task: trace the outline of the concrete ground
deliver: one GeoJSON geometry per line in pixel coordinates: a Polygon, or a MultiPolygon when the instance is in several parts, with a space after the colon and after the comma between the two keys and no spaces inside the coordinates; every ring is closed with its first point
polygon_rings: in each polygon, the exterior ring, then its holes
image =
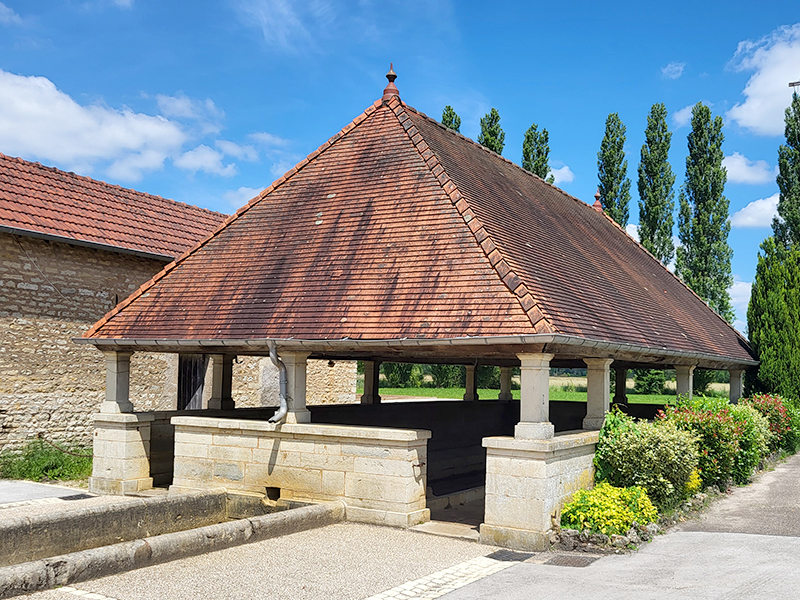
{"type": "Polygon", "coordinates": [[[70,596],[96,599],[135,600],[169,596],[172,600],[189,600],[204,596],[243,599],[260,598],[385,600],[445,598],[451,600],[494,598],[513,600],[556,595],[573,599],[748,599],[752,598],[793,599],[800,597],[800,493],[800,455],[796,455],[753,483],[717,501],[700,519],[684,523],[630,555],[610,555],[593,560],[579,553],[561,554],[527,554],[510,552],[464,540],[430,535],[422,532],[344,523],[234,548],[31,595],[34,600],[68,600],[70,596]],[[554,560],[570,563],[574,566],[547,565],[554,560]]]}

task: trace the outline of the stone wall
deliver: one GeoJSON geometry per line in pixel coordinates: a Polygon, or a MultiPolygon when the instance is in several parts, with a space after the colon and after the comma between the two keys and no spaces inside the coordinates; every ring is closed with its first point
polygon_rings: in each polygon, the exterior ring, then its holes
{"type": "Polygon", "coordinates": [[[394,429],[306,423],[277,425],[265,422],[175,415],[172,420],[175,430],[174,484],[170,489],[176,491],[224,488],[229,491],[275,496],[285,500],[309,501],[342,500],[346,505],[347,520],[394,526],[407,527],[429,520],[429,511],[426,507],[426,444],[431,432],[423,430],[394,429]]]}
{"type": "MultiPolygon", "coordinates": [[[[41,433],[51,440],[89,445],[92,439],[92,417],[103,400],[105,387],[105,367],[103,355],[92,346],[74,344],[70,339],[79,337],[116,304],[148,280],[164,266],[163,262],[112,252],[0,233],[0,449],[17,449],[41,433]]],[[[172,410],[176,408],[178,356],[173,354],[135,353],[131,359],[130,397],[137,411],[172,410]]],[[[278,406],[277,372],[267,358],[243,357],[234,367],[234,398],[240,407],[278,406]]],[[[356,402],[356,363],[339,362],[332,368],[324,361],[309,361],[308,403],[356,402]]]]}

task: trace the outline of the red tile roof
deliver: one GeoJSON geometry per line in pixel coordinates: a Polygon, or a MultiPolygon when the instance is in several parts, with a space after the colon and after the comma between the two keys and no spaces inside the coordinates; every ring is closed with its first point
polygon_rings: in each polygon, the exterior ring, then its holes
{"type": "Polygon", "coordinates": [[[0,228],[96,245],[172,258],[179,256],[212,231],[224,221],[225,215],[182,203],[120,187],[34,163],[0,154],[0,228]]]}
{"type": "Polygon", "coordinates": [[[237,213],[217,233],[161,273],[94,326],[85,337],[136,339],[304,339],[313,340],[430,338],[443,339],[552,333],[604,341],[753,361],[745,340],[608,217],[462,136],[447,129],[393,97],[387,102],[379,101],[237,213]]]}

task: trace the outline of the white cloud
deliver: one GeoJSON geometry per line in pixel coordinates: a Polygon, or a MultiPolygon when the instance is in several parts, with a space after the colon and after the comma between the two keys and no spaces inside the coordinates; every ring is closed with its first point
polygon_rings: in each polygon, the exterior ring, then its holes
{"type": "Polygon", "coordinates": [[[215,134],[221,130],[224,117],[224,112],[218,108],[211,99],[199,100],[192,99],[182,93],[172,96],[157,94],[156,99],[160,113],[165,117],[183,119],[194,121],[199,125],[203,134],[215,134]]]}
{"type": "Polygon", "coordinates": [[[738,318],[733,321],[733,326],[738,332],[747,337],[747,323],[738,318]]]}
{"type": "Polygon", "coordinates": [[[265,132],[256,132],[248,135],[248,138],[252,139],[255,142],[267,147],[278,148],[284,147],[288,145],[289,141],[276,135],[265,132]]]}
{"type": "Polygon", "coordinates": [[[22,24],[23,20],[15,11],[0,1],[0,24],[7,25],[17,25],[22,24]]]}
{"type": "Polygon", "coordinates": [[[271,164],[270,171],[273,176],[277,178],[283,175],[293,167],[295,163],[288,161],[290,160],[283,159],[271,164]]]}
{"type": "Polygon", "coordinates": [[[184,153],[172,162],[177,166],[182,169],[194,172],[202,171],[208,173],[228,177],[236,174],[236,167],[234,163],[223,165],[223,154],[205,145],[200,145],[194,149],[184,153]]]}
{"type": "Polygon", "coordinates": [[[626,232],[634,239],[638,242],[640,240],[638,232],[638,225],[634,224],[627,224],[625,228],[626,232]]]}
{"type": "Polygon", "coordinates": [[[237,209],[246,204],[250,200],[259,194],[262,190],[262,188],[252,188],[243,186],[235,190],[228,191],[223,194],[224,199],[228,201],[232,208],[237,209]]]}
{"type": "Polygon", "coordinates": [[[683,73],[686,63],[680,62],[671,62],[665,66],[661,68],[661,72],[663,77],[669,79],[675,80],[681,77],[683,73]]]}
{"type": "Polygon", "coordinates": [[[728,111],[727,116],[734,122],[758,135],[773,136],[781,135],[784,130],[784,112],[791,100],[791,90],[788,86],[788,82],[797,80],[800,61],[800,22],[794,25],[781,27],[759,40],[747,40],[740,42],[729,66],[738,71],[754,71],[742,93],[746,98],[744,102],[736,104],[728,111]]]}
{"type": "Polygon", "coordinates": [[[752,282],[742,281],[735,275],[733,284],[729,291],[734,309],[746,311],[749,301],[751,293],[752,282]]]}
{"type": "Polygon", "coordinates": [[[674,125],[678,128],[680,128],[688,125],[691,119],[692,109],[694,105],[689,105],[673,113],[672,117],[674,125]]]}
{"type": "Polygon", "coordinates": [[[132,8],[133,4],[134,4],[134,0],[112,0],[114,5],[115,5],[121,8],[128,8],[128,9],[132,8]]]}
{"type": "Polygon", "coordinates": [[[317,38],[313,31],[328,31],[334,19],[333,3],[328,0],[307,0],[302,2],[294,0],[237,0],[236,5],[246,24],[259,27],[267,44],[285,52],[292,53],[317,49],[317,38]]]}
{"type": "Polygon", "coordinates": [[[252,145],[241,145],[231,141],[225,140],[216,140],[215,144],[224,154],[236,158],[253,162],[258,160],[258,152],[252,145]]]}
{"type": "Polygon", "coordinates": [[[89,173],[97,164],[106,165],[109,172],[123,179],[134,181],[140,178],[143,171],[162,168],[165,159],[177,153],[186,140],[186,135],[179,124],[166,118],[136,113],[127,108],[118,110],[99,104],[82,106],[44,77],[17,75],[0,70],[0,147],[5,153],[57,164],[63,167],[89,173]]]}
{"type": "Polygon", "coordinates": [[[574,174],[568,166],[566,165],[559,168],[551,169],[550,174],[554,177],[554,181],[555,185],[567,184],[574,181],[574,174]]]}
{"type": "Polygon", "coordinates": [[[723,166],[726,168],[728,181],[732,183],[754,184],[754,185],[767,183],[775,181],[778,171],[777,167],[773,168],[764,160],[751,161],[738,152],[734,152],[732,156],[726,156],[723,160],[723,166]]]}
{"type": "Polygon", "coordinates": [[[773,218],[777,216],[777,208],[780,194],[776,193],[769,197],[753,201],[731,216],[731,227],[748,228],[768,227],[772,224],[773,218]]]}

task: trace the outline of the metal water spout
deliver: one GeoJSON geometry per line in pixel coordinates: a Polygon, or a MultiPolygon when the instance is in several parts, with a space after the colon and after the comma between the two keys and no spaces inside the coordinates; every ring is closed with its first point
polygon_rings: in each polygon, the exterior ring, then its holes
{"type": "Polygon", "coordinates": [[[273,416],[267,421],[272,422],[279,422],[284,419],[288,411],[288,405],[287,394],[288,382],[286,366],[278,356],[277,351],[277,344],[273,341],[268,341],[269,353],[271,361],[279,370],[279,391],[280,406],[273,416]]]}

